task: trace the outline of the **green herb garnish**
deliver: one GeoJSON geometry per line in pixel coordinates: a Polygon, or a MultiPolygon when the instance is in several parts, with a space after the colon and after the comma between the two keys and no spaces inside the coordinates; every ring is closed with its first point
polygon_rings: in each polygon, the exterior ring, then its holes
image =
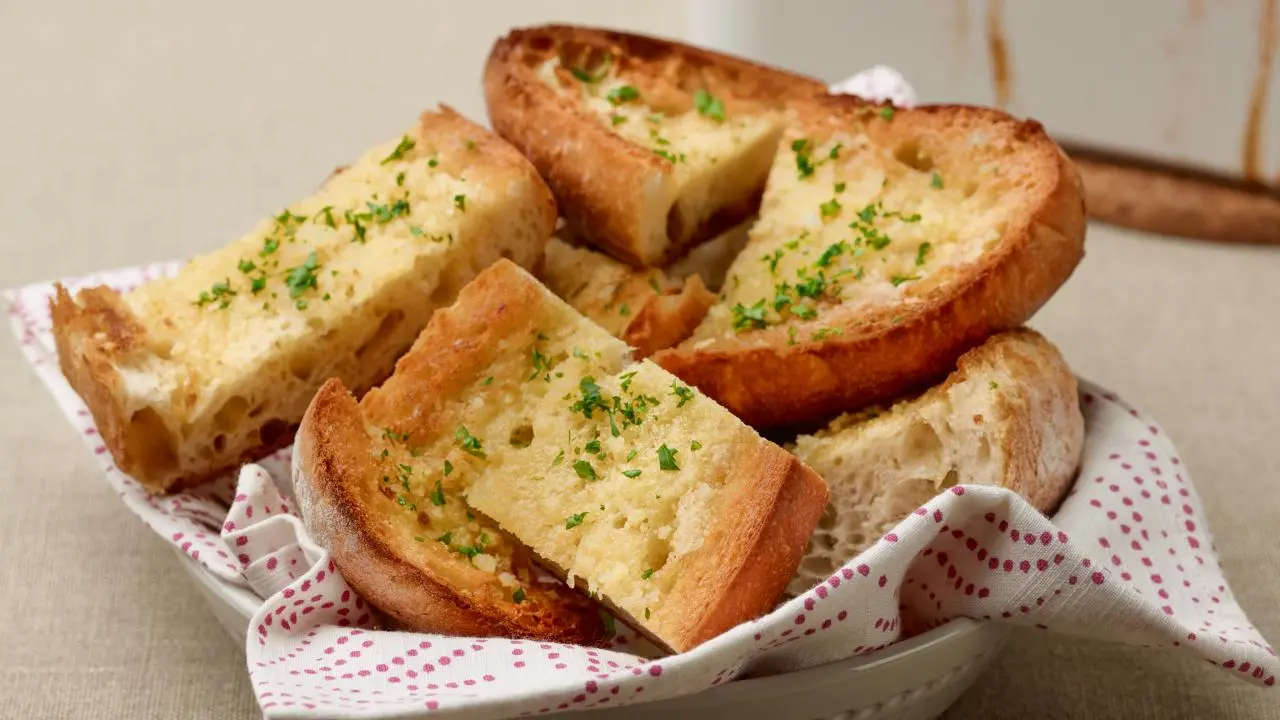
{"type": "Polygon", "coordinates": [[[660,468],[665,471],[676,471],[680,469],[676,461],[675,455],[678,451],[670,448],[663,443],[658,449],[657,452],[660,468]]]}
{"type": "Polygon", "coordinates": [[[607,101],[612,105],[617,106],[624,103],[638,99],[640,96],[640,92],[634,86],[626,85],[614,89],[608,92],[606,96],[607,101]]]}
{"type": "Polygon", "coordinates": [[[481,440],[470,433],[465,426],[460,425],[455,432],[455,444],[461,449],[469,454],[482,459],[487,457],[483,449],[483,444],[481,440]]]}
{"type": "Polygon", "coordinates": [[[384,165],[394,161],[402,160],[404,155],[415,147],[415,142],[408,135],[404,135],[401,140],[392,153],[382,160],[380,164],[384,165]]]}
{"type": "Polygon", "coordinates": [[[573,515],[566,518],[565,525],[565,529],[572,529],[582,524],[588,512],[584,511],[573,515]]]}
{"type": "Polygon", "coordinates": [[[699,114],[722,123],[725,119],[725,111],[722,101],[712,95],[704,89],[698,89],[695,93],[694,98],[696,108],[699,114]]]}
{"type": "Polygon", "coordinates": [[[573,463],[573,468],[578,476],[584,480],[593,481],[598,480],[597,475],[592,465],[587,460],[578,460],[573,463]]]}

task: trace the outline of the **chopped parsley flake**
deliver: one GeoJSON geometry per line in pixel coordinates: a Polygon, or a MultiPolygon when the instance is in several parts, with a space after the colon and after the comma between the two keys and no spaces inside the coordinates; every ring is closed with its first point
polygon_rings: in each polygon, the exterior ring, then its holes
{"type": "Polygon", "coordinates": [[[446,502],[441,480],[437,479],[435,487],[430,496],[430,499],[434,506],[444,506],[446,502]]]}
{"type": "Polygon", "coordinates": [[[272,237],[264,238],[263,244],[263,248],[259,253],[259,257],[265,257],[276,252],[279,246],[279,240],[272,237]]]}
{"type": "Polygon", "coordinates": [[[380,164],[384,165],[394,161],[402,160],[406,153],[415,147],[415,142],[408,135],[404,135],[401,140],[392,153],[382,160],[380,164]]]}
{"type": "Polygon", "coordinates": [[[631,384],[638,371],[630,371],[619,376],[621,382],[620,387],[624,392],[628,392],[631,384]]]}
{"type": "Polygon", "coordinates": [[[694,399],[695,393],[689,387],[682,385],[677,381],[673,381],[671,386],[672,390],[672,394],[676,396],[679,400],[677,408],[683,407],[687,403],[694,399]]]}
{"type": "Polygon", "coordinates": [[[451,543],[452,537],[451,531],[448,531],[436,538],[436,541],[446,545],[447,546],[451,543]]]}
{"type": "Polygon", "coordinates": [[[624,317],[630,315],[630,310],[629,306],[624,302],[619,308],[619,314],[624,317]]]}
{"type": "Polygon", "coordinates": [[[738,303],[731,310],[733,319],[732,326],[736,332],[752,329],[759,329],[767,327],[765,303],[763,299],[748,307],[738,303]]]}
{"type": "Polygon", "coordinates": [[[888,105],[881,108],[878,113],[880,117],[886,120],[892,120],[895,113],[895,109],[892,105],[888,105]]]}
{"type": "Polygon", "coordinates": [[[553,460],[551,464],[554,467],[559,465],[563,462],[564,456],[564,450],[560,449],[558,453],[553,460]]]}
{"type": "Polygon", "coordinates": [[[243,273],[248,273],[254,271],[256,267],[255,263],[249,260],[241,259],[238,264],[238,269],[243,273]]]}
{"type": "Polygon", "coordinates": [[[925,263],[927,255],[931,248],[931,243],[925,242],[918,247],[915,262],[916,266],[923,266],[925,263]]]}
{"type": "Polygon", "coordinates": [[[605,52],[601,65],[596,69],[594,73],[581,68],[575,67],[568,69],[575,78],[584,83],[591,84],[597,83],[605,78],[612,63],[612,53],[605,52]]]}
{"type": "Polygon", "coordinates": [[[828,156],[830,160],[834,160],[838,158],[840,151],[844,148],[843,143],[838,142],[833,146],[829,152],[828,156]]]}
{"type": "Polygon", "coordinates": [[[524,588],[518,588],[513,592],[512,599],[515,604],[519,604],[523,602],[526,598],[526,594],[524,588]]]}
{"type": "Polygon", "coordinates": [[[527,380],[535,380],[540,374],[544,376],[544,380],[550,382],[550,359],[539,351],[536,347],[531,348],[532,372],[527,380]]]}
{"type": "Polygon", "coordinates": [[[642,472],[641,469],[630,469],[621,472],[625,477],[633,479],[641,475],[642,472]]]}
{"type": "Polygon", "coordinates": [[[687,156],[683,153],[674,154],[664,149],[655,149],[654,153],[672,163],[684,162],[687,156]]]}
{"type": "Polygon", "coordinates": [[[680,469],[675,458],[675,454],[679,451],[670,448],[663,443],[657,450],[660,468],[665,471],[677,471],[680,469]]]}
{"type": "Polygon", "coordinates": [[[935,189],[942,189],[944,186],[943,178],[937,171],[933,171],[931,178],[931,187],[935,189]]]}
{"type": "Polygon", "coordinates": [[[284,283],[289,289],[289,295],[291,299],[297,299],[308,289],[313,289],[317,287],[317,279],[316,272],[319,268],[317,253],[313,250],[307,257],[303,264],[291,269],[284,283]]]}
{"type": "Polygon", "coordinates": [[[594,438],[583,447],[585,451],[591,454],[596,454],[601,452],[601,444],[599,438],[594,438]]]}
{"type": "Polygon", "coordinates": [[[313,220],[317,217],[324,216],[324,223],[331,228],[336,228],[336,223],[333,218],[332,211],[332,206],[326,206],[319,211],[313,218],[313,220]]]}
{"type": "Polygon", "coordinates": [[[610,116],[610,122],[612,126],[617,126],[622,124],[626,122],[628,118],[622,115],[614,114],[610,116]]]}
{"type": "Polygon", "coordinates": [[[827,267],[834,258],[844,253],[847,248],[847,243],[842,240],[827,247],[814,264],[820,267],[827,267]]]}
{"type": "Polygon", "coordinates": [[[768,262],[770,273],[775,273],[779,262],[783,254],[783,250],[779,249],[772,254],[768,254],[761,257],[761,262],[768,262]]]}
{"type": "Polygon", "coordinates": [[[690,448],[691,451],[695,452],[702,449],[703,445],[695,439],[691,441],[690,448]]]}
{"type": "Polygon", "coordinates": [[[400,216],[408,216],[410,211],[409,205],[406,199],[401,199],[390,205],[383,205],[367,202],[366,203],[374,219],[381,224],[385,224],[400,216]]]}
{"type": "Polygon", "coordinates": [[[821,204],[820,206],[821,218],[826,219],[837,216],[842,206],[837,199],[834,198],[821,204]]]}
{"type": "Polygon", "coordinates": [[[829,337],[843,335],[842,331],[838,328],[821,328],[811,333],[811,339],[817,341],[825,340],[829,337]]]}
{"type": "Polygon", "coordinates": [[[230,305],[230,298],[238,294],[230,286],[229,278],[213,284],[209,291],[202,291],[199,295],[197,300],[194,304],[198,307],[202,307],[209,304],[216,303],[220,309],[224,309],[230,305]]]}
{"type": "Polygon", "coordinates": [[[920,276],[903,276],[895,275],[889,279],[895,288],[906,282],[920,280],[920,276]]]}
{"type": "Polygon", "coordinates": [[[646,620],[650,619],[651,615],[649,607],[646,606],[644,609],[644,616],[646,620]]]}
{"type": "Polygon", "coordinates": [[[470,138],[466,138],[464,143],[464,147],[468,150],[475,150],[476,144],[474,140],[470,138]]]}
{"type": "Polygon", "coordinates": [[[616,106],[631,101],[639,99],[641,93],[634,87],[629,85],[625,85],[607,92],[606,99],[611,105],[616,106]]]}
{"type": "Polygon", "coordinates": [[[834,192],[837,194],[844,192],[847,186],[845,182],[836,182],[833,187],[834,192]]]}
{"type": "Polygon", "coordinates": [[[579,388],[583,396],[570,407],[571,412],[581,412],[585,418],[591,419],[596,409],[609,410],[609,406],[602,398],[600,386],[595,381],[595,377],[585,376],[579,381],[579,388]]]}
{"type": "Polygon", "coordinates": [[[465,426],[460,425],[455,432],[455,444],[461,449],[469,454],[482,459],[487,457],[483,449],[483,444],[481,440],[470,433],[465,426]]]}
{"type": "Polygon", "coordinates": [[[382,438],[390,442],[406,442],[409,437],[409,433],[399,433],[389,428],[385,428],[382,434],[382,438]]]}
{"type": "Polygon", "coordinates": [[[626,462],[630,462],[635,458],[638,453],[639,452],[633,448],[626,457],[626,462]]]}
{"type": "Polygon", "coordinates": [[[648,568],[641,573],[641,579],[646,580],[650,579],[655,572],[653,568],[648,568]]]}
{"type": "Polygon", "coordinates": [[[809,145],[809,140],[803,137],[793,141],[791,145],[791,149],[795,154],[795,159],[798,175],[798,179],[803,179],[812,176],[815,170],[808,151],[809,145]]]}
{"type": "Polygon", "coordinates": [[[699,114],[722,123],[725,119],[725,111],[722,101],[712,95],[704,89],[698,89],[695,93],[694,98],[696,108],[699,114]]]}
{"type": "Polygon", "coordinates": [[[423,536],[414,536],[415,541],[420,543],[424,542],[428,539],[427,538],[423,536]]]}
{"type": "Polygon", "coordinates": [[[443,464],[443,473],[444,477],[448,477],[452,473],[453,469],[453,465],[450,461],[446,459],[443,464]]]}
{"type": "Polygon", "coordinates": [[[453,206],[461,211],[465,212],[466,208],[466,194],[458,194],[453,197],[453,206]]]}
{"type": "Polygon", "coordinates": [[[582,524],[588,512],[584,511],[573,515],[566,518],[565,527],[567,529],[572,529],[582,524]]]}
{"type": "Polygon", "coordinates": [[[998,382],[993,380],[994,381],[990,381],[989,386],[992,389],[997,389],[999,388],[999,384],[998,382]]]}
{"type": "Polygon", "coordinates": [[[595,482],[598,478],[593,466],[586,460],[578,460],[573,463],[573,468],[576,474],[582,479],[595,482]]]}

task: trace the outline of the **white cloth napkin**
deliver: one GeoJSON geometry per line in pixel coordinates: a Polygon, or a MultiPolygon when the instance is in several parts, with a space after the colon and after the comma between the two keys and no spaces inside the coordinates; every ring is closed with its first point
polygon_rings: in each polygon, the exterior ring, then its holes
{"type": "MultiPolygon", "coordinates": [[[[248,670],[260,704],[269,718],[336,718],[394,716],[426,710],[488,718],[649,701],[688,694],[732,680],[744,672],[782,672],[867,653],[957,617],[977,618],[1194,654],[1252,683],[1273,686],[1280,662],[1235,601],[1223,577],[1197,495],[1171,443],[1154,422],[1109,393],[1082,382],[1081,399],[1088,429],[1082,469],[1075,488],[1051,522],[1010,491],[978,486],[956,486],[915,511],[881,540],[819,585],[756,621],[744,624],[685,654],[660,658],[625,629],[604,649],[515,640],[463,638],[372,630],[372,609],[346,584],[325,551],[313,544],[277,482],[287,487],[290,453],[285,450],[216,482],[166,498],[152,498],[114,466],[84,406],[58,371],[47,306],[53,284],[39,284],[6,293],[12,327],[28,360],[93,452],[124,503],[156,532],[217,577],[264,597],[245,638],[248,670]]],[[[897,73],[881,67],[832,88],[911,104],[915,98],[897,73]]],[[[177,269],[172,262],[63,282],[73,289],[102,283],[124,290],[177,269]]]]}

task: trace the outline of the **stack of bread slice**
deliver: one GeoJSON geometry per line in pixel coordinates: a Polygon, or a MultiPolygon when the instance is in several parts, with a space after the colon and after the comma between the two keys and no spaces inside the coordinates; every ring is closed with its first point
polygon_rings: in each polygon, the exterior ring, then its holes
{"type": "Polygon", "coordinates": [[[819,81],[678,43],[598,29],[549,26],[514,31],[495,43],[483,75],[493,134],[446,110],[428,114],[404,136],[373,149],[319,190],[222,250],[122,297],[104,287],[59,294],[52,307],[62,369],[91,408],[118,465],[156,493],[199,482],[288,442],[300,420],[293,476],[303,520],[346,577],[394,625],[424,631],[599,643],[616,615],[670,651],[684,651],[772,608],[777,599],[825,577],[937,491],[958,483],[994,484],[1020,492],[1044,513],[1052,512],[1069,486],[1081,453],[1083,426],[1070,370],[1049,341],[1021,327],[1068,277],[1083,255],[1084,211],[1079,175],[1041,126],[994,110],[960,106],[901,108],[826,93],[819,81]],[[756,434],[796,437],[787,451],[756,434]]]}

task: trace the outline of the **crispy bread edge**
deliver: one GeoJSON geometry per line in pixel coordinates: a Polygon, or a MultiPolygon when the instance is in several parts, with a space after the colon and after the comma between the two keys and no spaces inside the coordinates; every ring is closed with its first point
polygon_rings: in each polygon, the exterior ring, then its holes
{"type": "Polygon", "coordinates": [[[703,571],[690,573],[688,582],[681,581],[670,594],[681,599],[687,620],[673,638],[675,649],[684,652],[734,627],[771,611],[796,571],[828,501],[828,489],[824,479],[794,456],[762,438],[754,453],[743,454],[729,471],[729,475],[753,477],[751,482],[742,482],[740,496],[727,499],[734,509],[711,534],[716,553],[707,552],[700,558],[703,571]]]}
{"type": "Polygon", "coordinates": [[[621,339],[636,349],[635,358],[641,359],[649,356],[660,350],[674,346],[691,335],[715,301],[716,296],[707,289],[698,275],[690,275],[678,294],[655,296],[649,299],[626,328],[621,339]]]}

